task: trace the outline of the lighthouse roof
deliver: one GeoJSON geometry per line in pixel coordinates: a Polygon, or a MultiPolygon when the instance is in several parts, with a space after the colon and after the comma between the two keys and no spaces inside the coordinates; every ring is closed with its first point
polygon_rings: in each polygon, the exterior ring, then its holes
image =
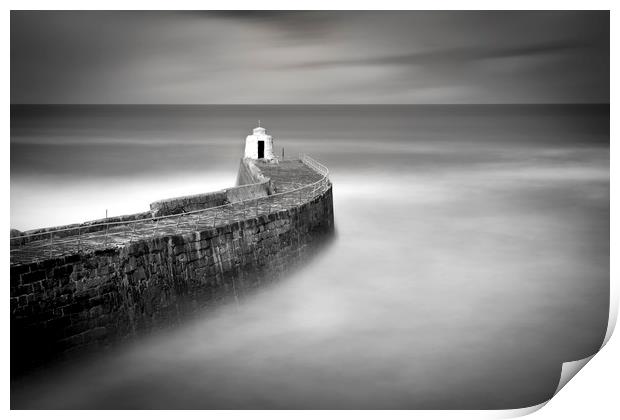
{"type": "Polygon", "coordinates": [[[260,126],[257,127],[253,129],[253,134],[256,135],[262,135],[266,134],[266,129],[260,126]]]}

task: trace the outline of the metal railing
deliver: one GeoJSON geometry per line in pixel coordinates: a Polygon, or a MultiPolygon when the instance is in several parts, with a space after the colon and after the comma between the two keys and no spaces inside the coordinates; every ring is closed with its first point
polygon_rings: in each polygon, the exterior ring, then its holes
{"type": "Polygon", "coordinates": [[[328,168],[324,165],[307,155],[303,154],[299,154],[299,159],[305,164],[320,174],[326,177],[328,176],[329,172],[328,168]]]}
{"type": "Polygon", "coordinates": [[[71,255],[86,250],[104,249],[118,245],[126,245],[140,239],[191,232],[235,222],[298,206],[312,200],[327,190],[330,185],[328,168],[306,155],[299,155],[300,161],[320,175],[321,179],[309,184],[287,191],[256,198],[248,199],[213,207],[171,215],[157,216],[133,220],[100,223],[91,225],[82,225],[19,236],[11,237],[11,260],[35,261],[56,256],[71,255]]]}

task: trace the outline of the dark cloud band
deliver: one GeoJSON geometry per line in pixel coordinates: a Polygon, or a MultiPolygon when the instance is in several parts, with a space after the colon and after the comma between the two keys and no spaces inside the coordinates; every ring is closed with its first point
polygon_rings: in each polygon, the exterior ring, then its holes
{"type": "Polygon", "coordinates": [[[191,104],[288,103],[573,103],[609,102],[609,12],[522,11],[514,12],[316,11],[13,11],[11,15],[11,103],[191,104]]]}

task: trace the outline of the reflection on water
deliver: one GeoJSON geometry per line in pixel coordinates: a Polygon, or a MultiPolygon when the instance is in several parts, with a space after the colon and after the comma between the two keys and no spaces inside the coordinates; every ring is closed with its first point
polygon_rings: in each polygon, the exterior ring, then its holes
{"type": "Polygon", "coordinates": [[[551,396],[559,379],[562,362],[587,356],[597,350],[605,333],[609,296],[609,108],[549,107],[352,107],[346,108],[209,107],[137,110],[121,118],[111,110],[86,113],[70,126],[71,112],[14,118],[12,137],[11,224],[21,228],[45,225],[51,221],[43,206],[24,215],[24,197],[36,190],[51,208],[63,204],[81,209],[81,194],[104,185],[121,200],[143,187],[146,195],[167,192],[157,189],[158,181],[181,173],[165,187],[173,189],[185,179],[196,189],[195,178],[230,172],[233,181],[241,138],[251,127],[246,120],[258,114],[275,136],[276,147],[307,152],[328,165],[333,174],[337,239],[304,269],[244,301],[240,306],[230,305],[174,328],[67,368],[12,383],[13,407],[124,408],[515,408],[535,404],[551,396]],[[58,190],[67,192],[61,200],[39,186],[43,177],[59,179],[58,190]],[[179,130],[179,146],[164,141],[170,125],[179,130]],[[53,149],[58,163],[39,164],[53,149]],[[95,146],[74,141],[81,137],[98,139],[95,146]],[[156,120],[154,129],[141,131],[144,121],[156,120]],[[77,187],[75,175],[93,173],[77,187]],[[100,159],[93,158],[90,147],[101,148],[100,159]],[[116,121],[117,127],[104,129],[103,121],[116,121]],[[145,141],[155,132],[161,143],[145,141]],[[77,160],[74,167],[61,164],[66,160],[77,160]],[[158,156],[170,153],[171,161],[158,156]]]}

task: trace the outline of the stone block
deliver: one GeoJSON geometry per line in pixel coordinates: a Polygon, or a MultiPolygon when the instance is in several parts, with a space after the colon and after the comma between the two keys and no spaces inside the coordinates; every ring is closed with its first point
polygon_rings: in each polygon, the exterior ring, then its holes
{"type": "Polygon", "coordinates": [[[21,275],[21,281],[23,284],[27,284],[32,283],[46,279],[46,275],[44,270],[36,270],[38,271],[33,271],[25,273],[21,275]]]}
{"type": "Polygon", "coordinates": [[[26,273],[30,271],[30,267],[27,265],[15,265],[10,267],[10,276],[12,280],[15,276],[15,278],[19,279],[20,275],[26,273]]]}
{"type": "Polygon", "coordinates": [[[66,264],[74,264],[80,261],[81,257],[79,254],[74,254],[67,256],[63,257],[63,263],[66,264]]]}
{"type": "Polygon", "coordinates": [[[37,283],[33,283],[31,284],[25,284],[16,286],[12,292],[13,297],[17,297],[22,295],[26,295],[34,292],[34,289],[33,284],[37,283]]]}

